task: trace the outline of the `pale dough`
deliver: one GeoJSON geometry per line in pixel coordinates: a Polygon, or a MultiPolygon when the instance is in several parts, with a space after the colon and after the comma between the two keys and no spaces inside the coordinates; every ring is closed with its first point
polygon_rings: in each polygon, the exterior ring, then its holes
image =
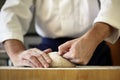
{"type": "Polygon", "coordinates": [[[52,52],[48,53],[48,54],[52,60],[52,62],[50,66],[51,67],[63,67],[61,68],[65,67],[63,68],[67,67],[67,68],[71,67],[75,67],[75,64],[72,63],[66,59],[65,59],[61,56],[57,53],[59,52],[52,52]]]}

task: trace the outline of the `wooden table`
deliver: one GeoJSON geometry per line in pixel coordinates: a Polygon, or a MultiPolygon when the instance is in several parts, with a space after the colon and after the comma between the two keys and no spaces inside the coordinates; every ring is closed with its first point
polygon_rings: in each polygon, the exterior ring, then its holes
{"type": "Polygon", "coordinates": [[[30,68],[14,67],[0,67],[0,80],[120,80],[120,67],[118,66],[114,67],[110,66],[101,66],[103,67],[97,66],[78,66],[80,67],[72,68],[30,68]]]}

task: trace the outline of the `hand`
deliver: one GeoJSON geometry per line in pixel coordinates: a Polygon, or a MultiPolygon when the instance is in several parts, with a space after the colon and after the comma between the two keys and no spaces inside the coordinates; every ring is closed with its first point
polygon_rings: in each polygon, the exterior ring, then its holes
{"type": "Polygon", "coordinates": [[[112,34],[115,29],[109,25],[105,23],[99,22],[97,23],[95,23],[93,27],[81,37],[67,42],[63,44],[60,46],[59,47],[59,54],[63,56],[65,58],[71,61],[72,62],[79,64],[81,64],[86,65],[89,61],[93,54],[96,48],[99,44],[100,43],[106,38],[110,36],[111,34],[112,36],[112,34]]]}
{"type": "Polygon", "coordinates": [[[50,66],[48,65],[52,62],[51,58],[46,54],[52,51],[51,49],[47,49],[43,51],[38,50],[40,49],[34,48],[32,49],[31,49],[21,52],[18,54],[14,55],[13,62],[15,66],[24,66],[37,67],[41,67],[41,68],[45,67],[46,68],[50,66]]]}
{"type": "Polygon", "coordinates": [[[93,54],[97,46],[97,44],[92,41],[88,39],[84,39],[83,37],[69,41],[65,43],[60,46],[59,47],[59,54],[63,56],[65,58],[69,60],[74,63],[79,64],[86,65],[89,61],[93,54]]]}

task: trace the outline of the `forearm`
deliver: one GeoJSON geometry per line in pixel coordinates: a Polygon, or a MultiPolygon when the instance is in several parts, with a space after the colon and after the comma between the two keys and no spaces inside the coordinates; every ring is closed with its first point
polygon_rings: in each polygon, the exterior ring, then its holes
{"type": "Polygon", "coordinates": [[[106,37],[110,36],[114,28],[113,29],[110,25],[103,23],[95,23],[93,27],[83,36],[85,39],[89,39],[89,40],[93,41],[98,44],[103,41],[106,37]]]}
{"type": "Polygon", "coordinates": [[[13,57],[21,52],[25,50],[25,48],[22,42],[18,40],[12,39],[8,40],[7,40],[3,43],[6,51],[10,58],[13,59],[10,57],[13,57]]]}

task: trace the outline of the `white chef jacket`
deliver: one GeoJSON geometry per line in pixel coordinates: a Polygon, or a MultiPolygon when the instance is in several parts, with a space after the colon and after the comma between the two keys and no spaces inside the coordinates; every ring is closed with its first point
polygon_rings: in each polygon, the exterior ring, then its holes
{"type": "MultiPolygon", "coordinates": [[[[91,28],[94,23],[99,22],[103,22],[107,23],[115,28],[114,32],[108,37],[105,39],[108,41],[112,43],[113,43],[119,38],[120,32],[120,0],[101,0],[101,7],[99,11],[98,1],[96,0],[36,0],[35,10],[36,8],[35,15],[35,27],[38,34],[43,37],[55,38],[64,37],[70,37],[74,38],[82,36],[85,33],[91,28]]],[[[28,31],[33,14],[32,8],[34,0],[7,0],[1,10],[0,15],[0,42],[2,42],[8,39],[15,39],[19,40],[23,42],[23,35],[28,31]]]]}

